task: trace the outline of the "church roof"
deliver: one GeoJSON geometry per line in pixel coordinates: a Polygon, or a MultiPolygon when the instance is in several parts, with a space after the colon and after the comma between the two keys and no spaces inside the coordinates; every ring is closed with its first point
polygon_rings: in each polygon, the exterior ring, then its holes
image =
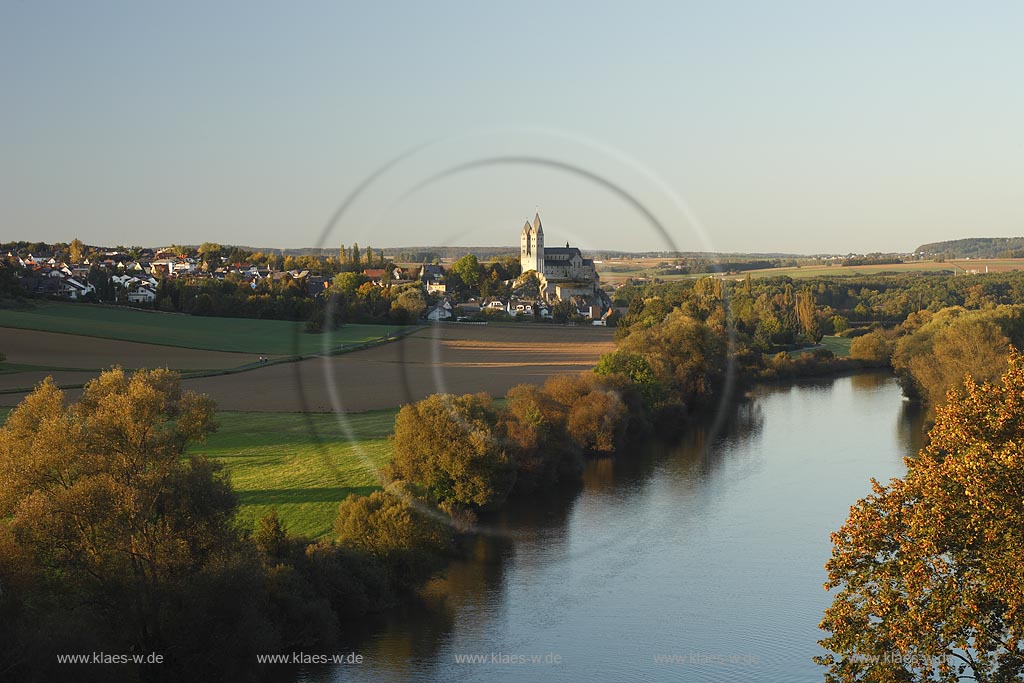
{"type": "Polygon", "coordinates": [[[581,253],[577,247],[547,247],[546,245],[544,250],[545,254],[564,254],[571,255],[581,253]]]}
{"type": "Polygon", "coordinates": [[[539,234],[543,234],[542,224],[539,216],[539,212],[536,212],[533,227],[539,234]]]}
{"type": "Polygon", "coordinates": [[[531,228],[530,222],[527,220],[524,225],[523,232],[523,233],[527,234],[530,232],[531,228]]]}

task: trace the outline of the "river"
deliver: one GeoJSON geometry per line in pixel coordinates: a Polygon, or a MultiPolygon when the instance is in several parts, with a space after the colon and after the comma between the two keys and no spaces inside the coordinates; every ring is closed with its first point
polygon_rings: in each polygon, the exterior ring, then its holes
{"type": "Polygon", "coordinates": [[[511,505],[491,522],[494,533],[479,539],[469,560],[457,562],[427,588],[425,604],[375,624],[370,635],[345,647],[363,656],[361,664],[302,670],[294,680],[320,683],[327,681],[762,681],[788,683],[822,680],[824,670],[812,662],[822,635],[817,626],[830,597],[822,588],[831,547],[828,535],[844,522],[850,505],[870,491],[869,478],[887,479],[904,473],[902,458],[920,448],[920,418],[904,401],[892,376],[869,374],[760,389],[733,410],[716,436],[697,428],[677,446],[650,448],[588,463],[581,488],[543,500],[511,505]]]}

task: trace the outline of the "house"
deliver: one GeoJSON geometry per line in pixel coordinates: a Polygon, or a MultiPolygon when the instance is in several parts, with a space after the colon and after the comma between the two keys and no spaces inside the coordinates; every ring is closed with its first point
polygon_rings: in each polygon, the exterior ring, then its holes
{"type": "Polygon", "coordinates": [[[155,301],[157,297],[156,292],[148,286],[144,285],[140,285],[137,289],[128,293],[127,298],[128,303],[138,304],[143,303],[151,303],[155,301]]]}
{"type": "Polygon", "coordinates": [[[534,313],[534,303],[530,301],[513,299],[510,299],[505,310],[510,316],[523,315],[527,315],[532,316],[534,313]]]}
{"type": "Polygon", "coordinates": [[[320,275],[311,275],[306,280],[305,289],[308,296],[315,298],[323,295],[329,287],[331,283],[322,276],[320,275]]]}
{"type": "Polygon", "coordinates": [[[439,281],[443,279],[444,275],[444,270],[440,265],[432,264],[422,264],[419,275],[419,279],[425,284],[431,281],[439,281]]]}
{"type": "Polygon", "coordinates": [[[482,308],[489,310],[506,310],[508,304],[500,299],[496,298],[491,298],[486,301],[482,308]]]}
{"type": "Polygon", "coordinates": [[[481,310],[481,306],[479,301],[475,298],[470,298],[467,302],[460,303],[457,307],[463,315],[477,315],[481,310]]]}
{"type": "Polygon", "coordinates": [[[429,309],[426,314],[427,319],[431,321],[438,321],[447,320],[453,317],[450,303],[445,300],[429,309]]]}

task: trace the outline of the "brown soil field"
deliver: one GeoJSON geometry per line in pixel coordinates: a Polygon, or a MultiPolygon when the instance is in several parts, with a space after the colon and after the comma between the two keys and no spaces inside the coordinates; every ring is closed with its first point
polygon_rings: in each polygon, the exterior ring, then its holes
{"type": "Polygon", "coordinates": [[[391,408],[420,399],[432,393],[468,393],[484,391],[499,397],[517,383],[541,383],[551,374],[584,371],[594,366],[601,355],[614,349],[613,330],[605,328],[442,324],[420,331],[403,340],[365,350],[336,356],[276,365],[249,372],[184,381],[185,387],[211,395],[222,410],[302,412],[358,411],[391,408]],[[336,388],[333,401],[331,384],[336,388]]]}
{"type": "MultiPolygon", "coordinates": [[[[58,385],[82,384],[97,376],[97,371],[68,371],[60,370],[52,371],[34,370],[32,371],[4,374],[0,374],[0,391],[12,389],[17,389],[34,386],[47,377],[51,375],[58,385]]],[[[17,402],[5,401],[6,395],[0,394],[0,405],[12,405],[17,402]]],[[[18,400],[25,394],[15,394],[18,400]]]]}
{"type": "Polygon", "coordinates": [[[255,362],[259,356],[250,354],[200,350],[49,332],[0,327],[0,351],[7,355],[7,363],[82,369],[104,369],[116,364],[127,368],[162,367],[190,370],[231,368],[255,362]]]}
{"type": "MultiPolygon", "coordinates": [[[[553,373],[581,372],[594,366],[601,355],[614,349],[612,328],[542,326],[538,325],[476,325],[442,324],[419,331],[404,339],[363,351],[270,366],[236,374],[184,380],[183,387],[211,395],[221,410],[276,412],[355,412],[396,407],[438,392],[460,393],[487,392],[500,397],[511,387],[521,383],[541,383],[553,373]],[[331,383],[336,387],[337,406],[332,399],[331,383]]],[[[0,405],[15,405],[25,394],[0,394],[0,405]]],[[[76,398],[80,390],[68,390],[69,397],[76,398]]]]}

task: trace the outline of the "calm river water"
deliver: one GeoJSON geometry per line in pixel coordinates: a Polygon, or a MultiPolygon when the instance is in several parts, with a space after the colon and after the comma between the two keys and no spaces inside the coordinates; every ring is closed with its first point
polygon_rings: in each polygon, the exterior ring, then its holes
{"type": "Polygon", "coordinates": [[[677,447],[653,449],[589,463],[582,487],[544,502],[509,507],[494,524],[501,534],[479,540],[473,559],[452,565],[445,578],[431,584],[426,605],[377,624],[372,635],[347,647],[363,655],[363,664],[301,671],[298,681],[747,681],[820,681],[824,671],[810,660],[819,653],[817,624],[830,599],[822,587],[830,548],[829,533],[842,524],[852,503],[869,492],[869,477],[884,479],[904,473],[902,458],[920,447],[920,419],[904,401],[894,380],[888,375],[860,375],[778,388],[762,388],[734,411],[717,437],[698,430],[677,447]]]}

